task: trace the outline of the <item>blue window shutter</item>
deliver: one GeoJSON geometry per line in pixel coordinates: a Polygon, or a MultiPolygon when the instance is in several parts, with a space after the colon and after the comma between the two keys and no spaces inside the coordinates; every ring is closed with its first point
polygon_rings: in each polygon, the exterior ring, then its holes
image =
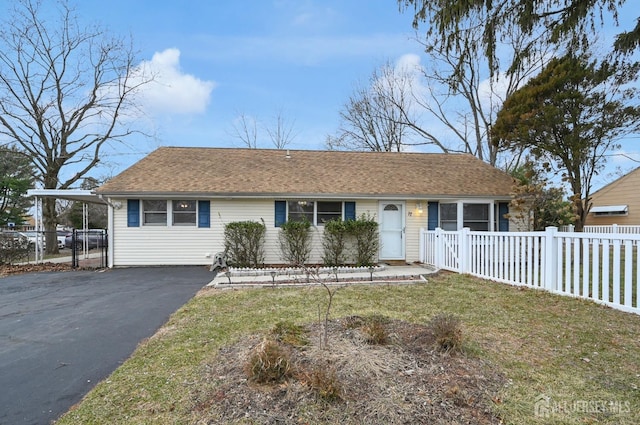
{"type": "Polygon", "coordinates": [[[428,202],[428,230],[434,230],[438,227],[439,223],[439,202],[428,202]]]}
{"type": "Polygon", "coordinates": [[[508,214],[509,210],[509,204],[505,202],[498,203],[498,231],[502,231],[507,232],[509,231],[509,219],[504,217],[505,214],[508,214]]]}
{"type": "Polygon", "coordinates": [[[140,200],[136,199],[128,199],[127,202],[127,227],[140,227],[140,200]]]}
{"type": "Polygon", "coordinates": [[[210,228],[210,201],[206,200],[198,201],[198,228],[210,228]]]}
{"type": "Polygon", "coordinates": [[[275,201],[275,227],[279,227],[286,222],[286,201],[275,201]]]}
{"type": "Polygon", "coordinates": [[[345,202],[344,205],[344,217],[345,221],[350,220],[355,220],[356,218],[356,203],[354,202],[345,202]]]}

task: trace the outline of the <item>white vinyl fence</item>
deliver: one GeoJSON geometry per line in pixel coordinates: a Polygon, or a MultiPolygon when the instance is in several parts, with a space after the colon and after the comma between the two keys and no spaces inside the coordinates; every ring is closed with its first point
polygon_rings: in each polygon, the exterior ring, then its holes
{"type": "Polygon", "coordinates": [[[444,231],[440,229],[433,231],[421,230],[420,245],[420,261],[438,268],[510,284],[542,289],[559,294],[589,299],[623,311],[640,314],[640,271],[638,267],[640,234],[588,233],[558,232],[557,228],[551,227],[543,232],[471,232],[468,228],[461,231],[444,231]]]}
{"type": "MultiPolygon", "coordinates": [[[[586,225],[582,228],[584,233],[602,233],[625,234],[640,234],[640,225],[622,225],[614,224],[612,225],[586,225]]],[[[560,226],[560,231],[567,232],[573,232],[575,228],[573,225],[560,226]]]]}

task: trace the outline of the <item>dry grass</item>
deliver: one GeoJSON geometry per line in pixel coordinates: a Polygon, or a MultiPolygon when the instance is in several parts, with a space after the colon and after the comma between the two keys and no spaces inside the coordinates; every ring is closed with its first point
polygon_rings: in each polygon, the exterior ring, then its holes
{"type": "MultiPolygon", "coordinates": [[[[490,411],[491,395],[497,395],[505,379],[487,362],[474,356],[454,356],[443,353],[436,349],[433,332],[430,328],[401,321],[387,321],[383,325],[394,340],[385,346],[369,344],[365,328],[355,329],[340,319],[329,323],[329,346],[325,348],[313,343],[292,353],[292,378],[272,385],[255,385],[242,368],[242,361],[223,361],[223,359],[241,359],[254,356],[252,345],[262,346],[259,335],[244,339],[222,351],[206,363],[193,395],[193,405],[197,414],[193,419],[203,423],[250,423],[273,424],[323,423],[357,424],[456,423],[490,424],[499,421],[490,411]]],[[[309,335],[324,333],[323,329],[316,324],[307,326],[309,335]]]]}
{"type": "MultiPolygon", "coordinates": [[[[327,292],[317,288],[224,291],[210,290],[201,293],[172,316],[164,333],[143,343],[127,362],[86,396],[85,400],[60,420],[58,424],[134,424],[275,423],[276,419],[313,423],[352,423],[360,413],[366,416],[360,423],[391,423],[411,411],[426,415],[427,411],[414,408],[430,401],[443,403],[450,415],[470,405],[490,423],[527,424],[640,424],[640,317],[582,301],[451,274],[441,274],[425,284],[396,286],[356,286],[340,289],[334,297],[328,350],[319,349],[318,310],[326,304],[327,292]],[[242,360],[282,320],[307,328],[308,345],[297,348],[292,363],[298,367],[316,355],[334,370],[340,386],[339,409],[324,410],[335,403],[323,400],[305,378],[288,380],[277,386],[251,384],[242,372],[242,360]],[[464,344],[463,354],[455,355],[425,349],[434,336],[423,330],[433,317],[443,313],[456,315],[460,319],[464,344]],[[366,331],[346,323],[377,315],[389,317],[388,341],[387,345],[369,345],[366,331]],[[229,402],[248,393],[254,397],[252,406],[229,402]],[[483,397],[476,395],[477,388],[483,388],[483,397]],[[405,325],[412,331],[398,331],[405,325]],[[436,373],[445,369],[449,375],[436,373]]],[[[462,421],[450,416],[423,418],[423,423],[429,423],[462,421]]]]}

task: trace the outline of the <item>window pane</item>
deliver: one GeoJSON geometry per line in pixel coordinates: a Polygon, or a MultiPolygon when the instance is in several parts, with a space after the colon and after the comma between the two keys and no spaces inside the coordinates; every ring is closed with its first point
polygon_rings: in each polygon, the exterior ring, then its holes
{"type": "Polygon", "coordinates": [[[463,204],[463,227],[467,227],[474,231],[489,231],[489,204],[463,204]]]}
{"type": "Polygon", "coordinates": [[[162,211],[166,211],[167,209],[167,204],[166,200],[144,200],[143,203],[143,207],[144,211],[155,211],[157,212],[162,211]]]}
{"type": "Polygon", "coordinates": [[[184,224],[195,225],[196,223],[196,213],[192,213],[190,212],[188,213],[174,213],[173,218],[173,224],[184,224]]]}
{"type": "Polygon", "coordinates": [[[166,225],[166,219],[167,221],[166,213],[157,213],[145,212],[144,215],[144,223],[147,224],[161,224],[166,225]]]}
{"type": "Polygon", "coordinates": [[[446,221],[457,221],[457,204],[453,203],[440,203],[440,214],[441,220],[446,221]]]}
{"type": "Polygon", "coordinates": [[[314,209],[314,201],[288,201],[289,220],[296,221],[300,221],[306,218],[309,222],[314,223],[313,219],[314,209]]]}
{"type": "Polygon", "coordinates": [[[177,201],[173,201],[173,212],[188,211],[195,212],[196,210],[196,201],[192,200],[181,200],[177,201]]]}
{"type": "Polygon", "coordinates": [[[173,218],[173,225],[195,225],[197,221],[196,208],[196,200],[175,200],[172,202],[173,218]]]}
{"type": "Polygon", "coordinates": [[[457,229],[457,222],[453,222],[449,221],[450,222],[441,222],[441,229],[447,231],[456,231],[457,229]]]}
{"type": "Polygon", "coordinates": [[[478,221],[479,220],[489,220],[489,204],[463,204],[463,218],[465,221],[468,220],[478,221]]]}
{"type": "Polygon", "coordinates": [[[457,220],[457,203],[440,203],[440,226],[443,230],[450,231],[454,231],[458,229],[457,220]]]}
{"type": "Polygon", "coordinates": [[[331,220],[337,219],[338,220],[342,220],[342,202],[336,201],[324,201],[318,202],[317,209],[317,224],[321,225],[331,220]]]}
{"type": "Polygon", "coordinates": [[[144,224],[151,225],[167,225],[167,200],[143,200],[143,214],[144,224]]]}

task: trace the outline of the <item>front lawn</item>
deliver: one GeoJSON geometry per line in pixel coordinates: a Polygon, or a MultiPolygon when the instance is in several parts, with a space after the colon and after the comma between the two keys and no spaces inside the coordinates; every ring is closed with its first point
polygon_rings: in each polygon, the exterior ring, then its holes
{"type": "MultiPolygon", "coordinates": [[[[425,325],[439,313],[453,313],[461,319],[464,342],[463,352],[459,354],[440,354],[431,356],[449,366],[448,356],[455,356],[454,361],[487,365],[487,369],[477,369],[476,374],[490,371],[501,377],[499,388],[487,388],[482,400],[463,399],[449,386],[442,399],[450,398],[453,406],[481,405],[490,411],[495,423],[520,424],[578,424],[591,423],[640,424],[640,318],[580,300],[519,288],[454,274],[443,273],[429,278],[429,282],[414,285],[356,286],[339,289],[333,298],[331,318],[383,316],[404,323],[425,325]]],[[[280,322],[308,325],[318,322],[328,298],[325,288],[299,289],[205,290],[179,310],[155,336],[141,344],[132,357],[107,379],[96,386],[82,402],[59,420],[58,424],[229,423],[215,417],[219,412],[216,402],[226,396],[215,389],[226,385],[222,371],[247,362],[232,348],[248,341],[258,341],[280,322]],[[222,363],[229,368],[216,369],[222,363]]],[[[328,403],[322,409],[332,408],[342,412],[356,404],[343,401],[330,402],[304,398],[309,407],[294,406],[297,411],[313,411],[318,403],[328,403]]],[[[274,397],[273,389],[246,382],[237,386],[252,392],[252,397],[274,397]]],[[[430,391],[423,387],[410,396],[412,402],[430,391]]],[[[271,423],[267,414],[262,421],[240,420],[236,423],[271,423]]],[[[276,393],[288,393],[287,385],[281,384],[276,393]]],[[[361,389],[343,388],[347,396],[361,389]]],[[[483,376],[470,376],[474,382],[483,382],[483,376]]],[[[423,401],[426,406],[434,401],[425,395],[423,401]]],[[[296,423],[302,417],[292,417],[289,423],[296,423]]]]}

